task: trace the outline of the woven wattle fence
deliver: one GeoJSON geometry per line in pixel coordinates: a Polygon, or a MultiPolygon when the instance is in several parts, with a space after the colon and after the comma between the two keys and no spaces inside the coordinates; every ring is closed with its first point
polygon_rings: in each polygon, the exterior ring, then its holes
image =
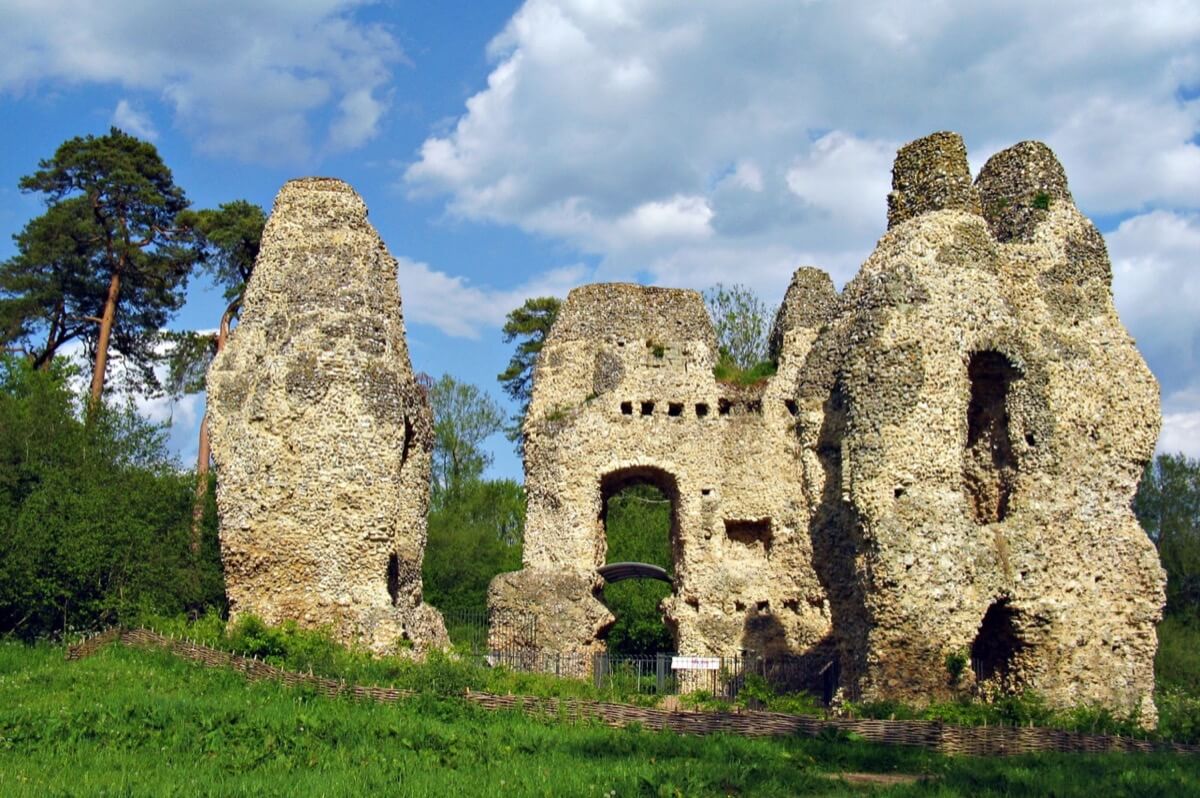
{"type": "MultiPolygon", "coordinates": [[[[643,728],[698,735],[724,733],[752,736],[814,736],[833,733],[853,734],[873,743],[916,746],[946,754],[980,756],[1001,756],[1045,752],[1086,753],[1162,751],[1189,754],[1200,754],[1200,746],[1115,736],[1093,735],[1036,727],[957,727],[934,721],[829,718],[760,711],[730,712],[706,712],[667,710],[587,700],[495,695],[467,690],[461,698],[490,710],[518,711],[530,716],[574,722],[596,721],[615,728],[637,724],[643,728]]],[[[116,641],[132,647],[165,649],[182,658],[211,667],[232,668],[252,680],[275,680],[290,686],[306,686],[326,696],[342,695],[380,702],[393,702],[414,696],[414,691],[387,687],[350,685],[346,682],[283,669],[256,658],[241,656],[142,628],[129,630],[108,630],[66,648],[67,660],[81,659],[116,641]]]]}

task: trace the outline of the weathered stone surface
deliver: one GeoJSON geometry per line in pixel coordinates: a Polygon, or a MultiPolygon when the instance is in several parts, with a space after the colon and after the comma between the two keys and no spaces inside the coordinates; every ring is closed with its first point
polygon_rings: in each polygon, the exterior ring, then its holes
{"type": "Polygon", "coordinates": [[[539,645],[546,650],[587,654],[603,649],[603,638],[614,619],[598,598],[602,582],[595,570],[605,563],[606,541],[602,517],[605,500],[632,482],[656,484],[673,503],[674,594],[664,602],[664,614],[685,653],[735,655],[745,650],[800,653],[810,650],[830,632],[829,607],[813,569],[792,402],[796,374],[821,323],[831,316],[836,297],[828,275],[801,269],[774,326],[779,373],[759,386],[744,388],[718,383],[712,375],[717,356],[714,331],[699,293],[619,284],[585,286],[571,292],[539,358],[525,431],[527,510],[523,571],[496,578],[488,595],[491,608],[537,612],[539,645]]]}
{"type": "MultiPolygon", "coordinates": [[[[1024,143],[992,157],[977,180],[986,216],[934,198],[908,196],[906,207],[922,209],[897,220],[841,296],[841,312],[813,347],[796,392],[806,473],[814,508],[812,529],[819,573],[829,588],[845,687],[866,697],[922,701],[964,690],[1035,689],[1060,706],[1093,701],[1153,721],[1153,662],[1164,581],[1153,547],[1129,510],[1142,467],[1152,453],[1159,426],[1158,387],[1117,317],[1111,301],[1110,269],[1101,237],[1072,203],[1061,166],[1044,144],[1024,143]],[[959,684],[952,684],[944,663],[951,654],[974,656],[981,680],[968,668],[959,684]],[[911,285],[906,302],[879,302],[880,284],[911,285]]],[[[919,141],[902,149],[900,158],[928,145],[919,141]]]]}
{"type": "Polygon", "coordinates": [[[673,501],[675,591],[662,605],[683,654],[765,653],[838,658],[842,688],[850,695],[920,702],[966,692],[1036,689],[1056,705],[1095,703],[1154,722],[1153,663],[1165,581],[1153,547],[1132,516],[1131,501],[1160,424],[1157,385],[1116,315],[1111,296],[1111,269],[1101,236],[1074,206],[1062,168],[1046,146],[1027,141],[992,157],[972,186],[962,140],[943,132],[904,146],[897,157],[887,233],[841,296],[817,270],[798,270],[770,335],[779,374],[755,388],[734,388],[714,381],[715,343],[700,297],[693,292],[622,285],[592,285],[572,291],[539,359],[525,432],[528,510],[523,571],[497,578],[489,595],[493,608],[532,610],[541,616],[538,645],[550,650],[589,652],[599,649],[612,619],[597,597],[606,547],[602,514],[605,499],[630,481],[652,481],[673,501]],[[954,680],[946,663],[960,655],[975,664],[954,680]]]}
{"type": "Polygon", "coordinates": [[[262,249],[246,294],[240,323],[208,373],[211,446],[217,469],[221,543],[231,615],[251,612],[274,624],[291,618],[308,627],[328,626],[344,641],[362,642],[378,653],[411,648],[418,652],[447,642],[440,614],[421,602],[421,566],[425,542],[432,429],[431,412],[413,377],[406,345],[394,261],[367,220],[365,204],[349,186],[335,179],[292,180],[281,189],[264,234],[262,249]]]}

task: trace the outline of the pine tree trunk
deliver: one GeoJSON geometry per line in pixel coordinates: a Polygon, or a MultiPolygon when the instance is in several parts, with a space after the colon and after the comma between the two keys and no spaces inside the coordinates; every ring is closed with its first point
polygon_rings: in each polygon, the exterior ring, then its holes
{"type": "MultiPolygon", "coordinates": [[[[194,555],[199,553],[202,541],[202,527],[209,482],[208,475],[210,466],[211,452],[208,431],[208,415],[207,406],[199,429],[198,454],[196,470],[197,474],[197,481],[195,490],[191,534],[191,549],[194,555]]],[[[226,308],[221,320],[215,346],[217,356],[224,349],[228,336],[232,319],[240,306],[240,296],[226,308]]]]}
{"type": "Polygon", "coordinates": [[[121,279],[121,269],[117,268],[113,271],[105,303],[98,336],[93,374],[90,393],[90,406],[94,408],[99,406],[104,386],[109,344],[119,296],[121,279]]]}

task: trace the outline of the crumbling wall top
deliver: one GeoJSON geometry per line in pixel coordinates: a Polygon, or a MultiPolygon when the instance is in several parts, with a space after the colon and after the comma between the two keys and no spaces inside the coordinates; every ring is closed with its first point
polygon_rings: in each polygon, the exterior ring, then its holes
{"type": "Polygon", "coordinates": [[[625,283],[603,283],[581,286],[571,291],[549,336],[548,345],[574,340],[597,341],[611,339],[649,338],[665,342],[682,341],[705,341],[716,352],[716,337],[702,297],[697,291],[651,287],[625,283]]]}
{"type": "Polygon", "coordinates": [[[1051,149],[1041,142],[1025,140],[992,156],[982,169],[976,182],[983,205],[983,211],[993,234],[999,241],[1026,240],[1056,202],[1073,203],[1064,169],[1051,149]]]}
{"type": "Polygon", "coordinates": [[[938,132],[906,144],[898,151],[893,168],[892,192],[888,196],[888,228],[931,211],[954,209],[980,214],[980,202],[978,192],[972,184],[966,149],[961,136],[952,132],[938,132]]]}

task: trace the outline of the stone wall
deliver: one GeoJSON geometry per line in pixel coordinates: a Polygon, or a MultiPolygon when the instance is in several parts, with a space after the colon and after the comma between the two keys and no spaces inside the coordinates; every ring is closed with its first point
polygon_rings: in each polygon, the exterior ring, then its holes
{"type": "Polygon", "coordinates": [[[850,695],[920,702],[961,693],[1036,689],[1056,704],[1099,703],[1153,721],[1153,660],[1165,581],[1153,547],[1135,521],[1129,505],[1159,429],[1158,388],[1111,304],[1111,269],[1102,237],[1074,206],[1062,168],[1046,146],[1028,141],[994,156],[972,183],[962,140],[942,132],[902,147],[894,169],[886,235],[842,294],[815,268],[797,271],[770,334],[778,375],[751,389],[717,383],[715,337],[698,293],[627,285],[592,285],[571,292],[539,358],[525,431],[528,509],[523,570],[496,578],[488,595],[492,607],[537,612],[541,648],[568,652],[597,651],[614,619],[599,599],[606,546],[602,515],[605,498],[632,481],[652,482],[672,499],[675,590],[662,607],[683,654],[792,654],[840,665],[841,685],[850,695]],[[959,656],[975,663],[956,678],[948,664],[959,656]]]}
{"type": "Polygon", "coordinates": [[[942,133],[904,147],[897,161],[891,205],[890,229],[841,297],[839,314],[814,345],[795,388],[810,494],[824,497],[813,518],[814,547],[836,551],[834,621],[842,651],[843,677],[866,697],[918,700],[947,696],[975,681],[970,671],[955,685],[944,664],[949,654],[974,656],[985,690],[1033,688],[1060,705],[1095,702],[1153,717],[1153,663],[1164,582],[1155,551],[1129,509],[1143,466],[1152,454],[1159,427],[1158,387],[1112,307],[1110,266],[1101,234],[1075,207],[1060,165],[1046,146],[1029,141],[993,156],[969,189],[965,150],[957,136],[942,133]]]}
{"type": "Polygon", "coordinates": [[[446,644],[441,615],[421,601],[421,567],[426,536],[432,421],[426,399],[414,381],[405,340],[395,262],[368,221],[365,204],[349,186],[337,180],[312,178],[288,182],[280,192],[264,233],[262,249],[248,287],[239,324],[208,373],[211,446],[217,470],[221,544],[231,616],[251,612],[272,623],[292,619],[307,627],[330,626],[342,640],[364,642],[377,653],[446,644]]]}
{"type": "Polygon", "coordinates": [[[523,571],[498,577],[490,592],[491,607],[539,612],[539,645],[550,650],[584,653],[599,650],[613,618],[597,596],[603,582],[595,570],[607,559],[603,513],[605,500],[627,485],[648,481],[672,499],[675,591],[662,608],[683,652],[731,655],[747,650],[773,653],[814,651],[830,633],[829,606],[813,568],[806,506],[802,489],[792,392],[798,368],[835,294],[828,277],[812,269],[797,274],[797,285],[811,289],[790,291],[774,331],[780,353],[778,375],[757,386],[745,388],[717,383],[712,372],[717,359],[715,334],[699,293],[619,284],[585,286],[570,294],[539,358],[530,410],[525,424],[527,512],[523,571]]]}

